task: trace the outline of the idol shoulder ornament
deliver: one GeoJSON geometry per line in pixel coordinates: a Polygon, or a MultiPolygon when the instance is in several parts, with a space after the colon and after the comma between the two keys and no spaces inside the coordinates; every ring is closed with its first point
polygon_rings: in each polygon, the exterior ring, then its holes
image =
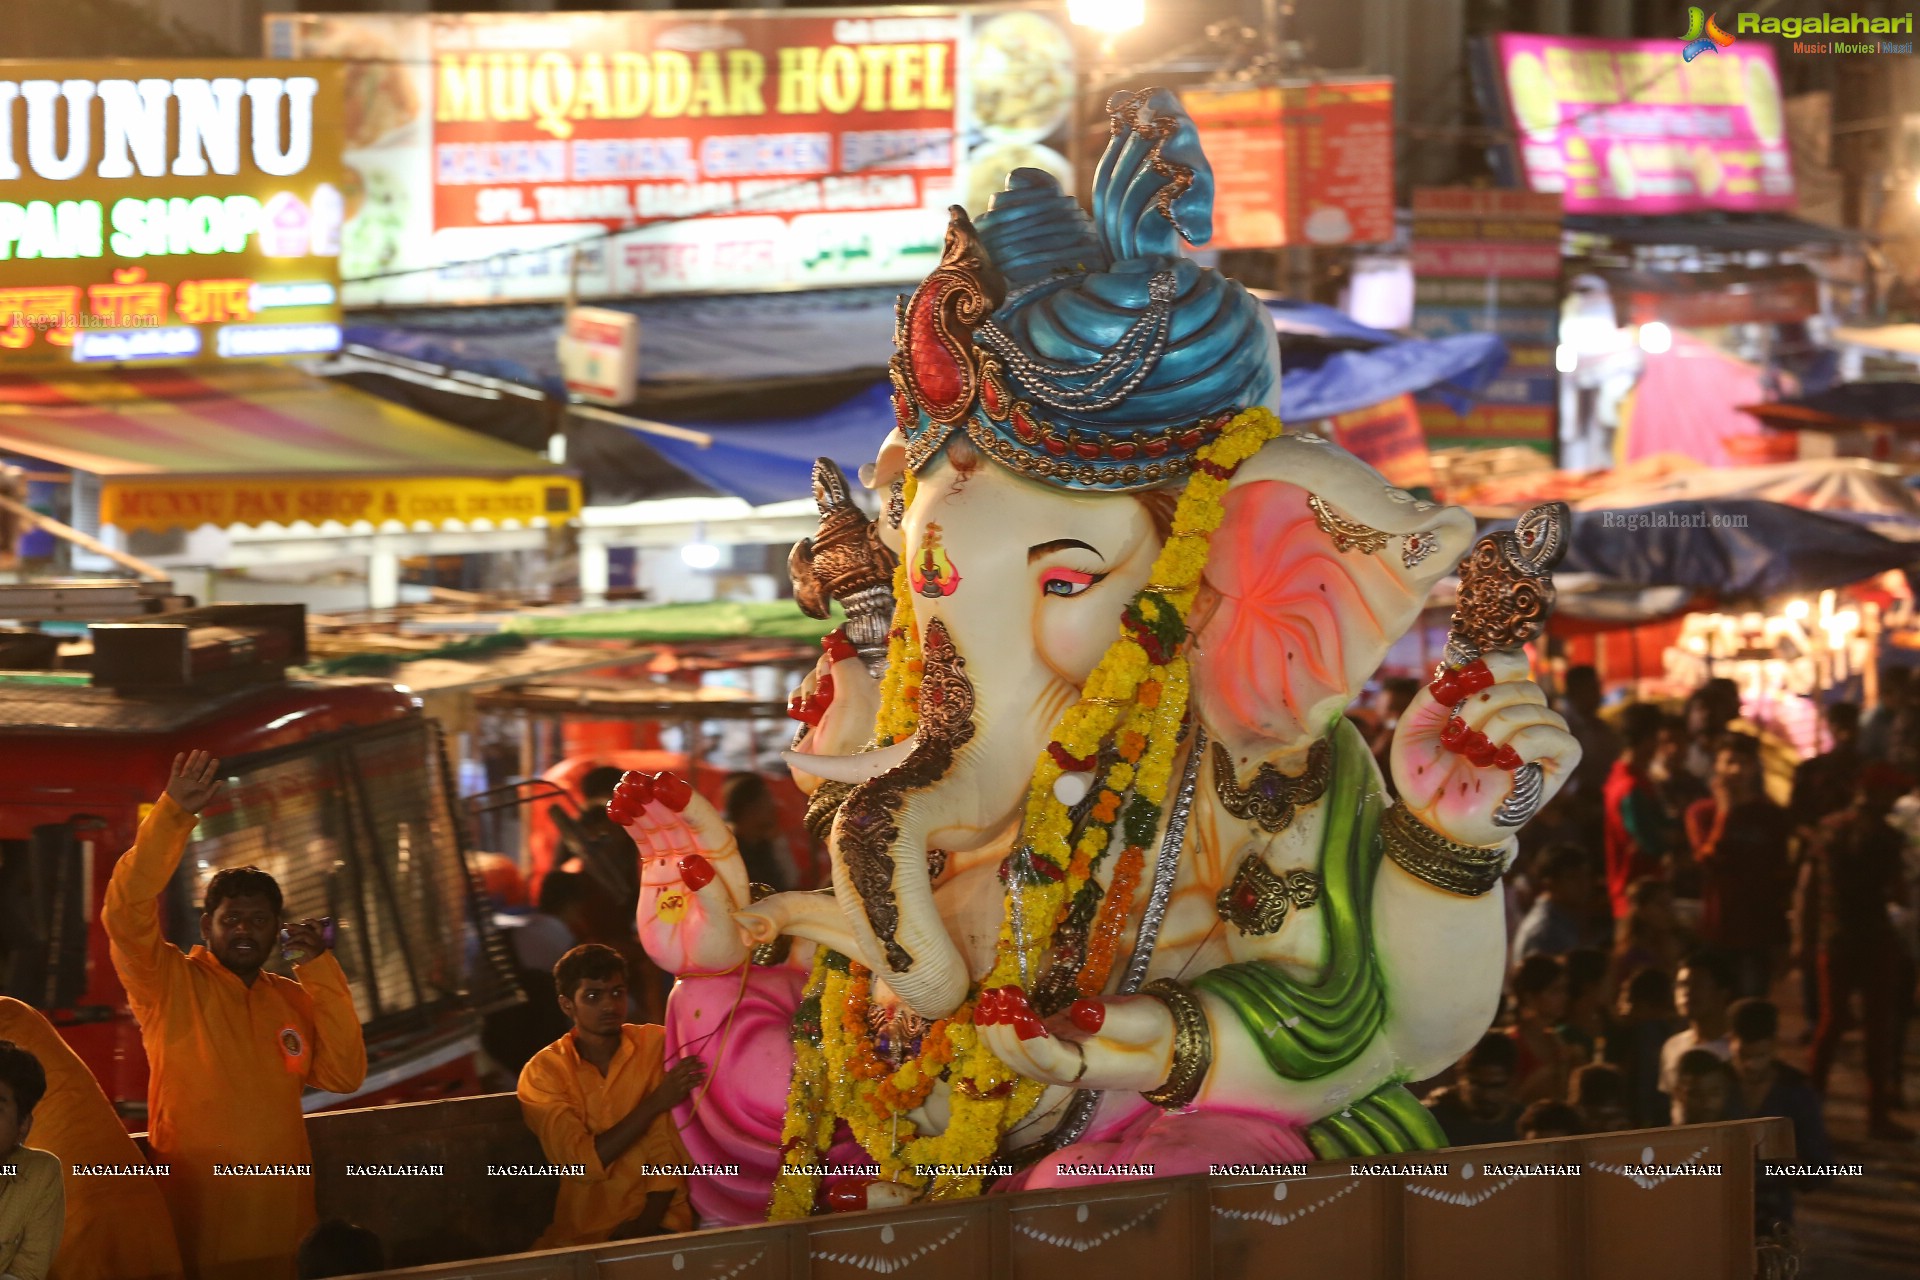
{"type": "Polygon", "coordinates": [[[835,634],[795,709],[808,728],[788,758],[832,861],[830,890],[753,897],[724,824],[681,783],[635,780],[622,814],[642,853],[641,938],[677,980],[668,1010],[669,1046],[703,1045],[719,1026],[750,1071],[717,1062],[701,1105],[678,1119],[691,1158],[742,1172],[691,1186],[707,1222],[741,1222],[1086,1181],[1089,1166],[1195,1173],[1221,1162],[1280,1163],[1436,1147],[1443,1137],[1400,1082],[1432,1076],[1472,1045],[1494,1016],[1506,959],[1500,878],[1518,826],[1558,790],[1579,754],[1519,652],[1552,607],[1551,562],[1570,531],[1563,511],[1535,513],[1468,559],[1449,661],[1403,715],[1388,755],[1398,801],[1344,710],[1474,541],[1468,513],[1408,496],[1329,441],[1281,428],[1279,347],[1266,308],[1241,286],[1179,252],[1210,237],[1214,181],[1193,125],[1170,92],[1117,94],[1089,213],[1039,170],[1015,170],[978,221],[950,210],[941,265],[900,304],[891,377],[897,426],[864,476],[880,500],[871,521],[828,479],[819,485],[823,530],[792,561],[803,604],[862,606],[859,642],[835,634]],[[793,941],[781,962],[749,964],[750,954],[783,937],[793,941]],[[851,1164],[880,1171],[849,1183],[824,1172],[851,1164]]]}

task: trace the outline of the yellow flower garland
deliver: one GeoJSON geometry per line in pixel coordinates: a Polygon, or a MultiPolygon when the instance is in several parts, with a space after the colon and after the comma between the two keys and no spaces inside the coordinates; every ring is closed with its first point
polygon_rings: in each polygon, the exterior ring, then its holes
{"type": "MultiPolygon", "coordinates": [[[[1038,976],[1060,920],[1108,850],[1124,796],[1132,795],[1156,819],[1167,794],[1191,685],[1183,638],[1233,472],[1282,430],[1276,416],[1263,408],[1240,413],[1199,454],[1175,512],[1170,535],[1133,610],[1082,690],[1081,699],[1062,716],[1033,770],[1021,829],[1030,858],[1049,862],[1059,875],[1014,877],[997,943],[994,967],[980,989],[1029,983],[1038,976]],[[1076,760],[1094,759],[1108,742],[1117,744],[1118,757],[1106,770],[1096,812],[1073,847],[1071,810],[1053,790],[1064,771],[1056,750],[1076,760]],[[1182,637],[1158,663],[1141,642],[1140,626],[1182,637]]],[[[775,1219],[801,1218],[813,1212],[821,1158],[831,1145],[836,1121],[842,1121],[886,1178],[936,1199],[979,1194],[981,1177],[961,1174],[922,1175],[926,1166],[967,1169],[990,1163],[1004,1136],[1034,1107],[1046,1086],[1018,1075],[994,1055],[972,1025],[973,998],[923,1037],[919,1055],[887,1074],[866,1067],[865,1026],[871,979],[861,966],[821,950],[808,981],[795,1027],[796,1058],[782,1138],[784,1154],[769,1213],[775,1219]],[[941,1134],[921,1136],[894,1099],[923,1096],[926,1085],[944,1076],[949,1084],[949,1121],[941,1134]]],[[[896,619],[875,733],[882,746],[905,739],[915,728],[922,658],[904,561],[895,575],[896,619]]],[[[904,497],[910,508],[917,486],[909,474],[904,497]]]]}

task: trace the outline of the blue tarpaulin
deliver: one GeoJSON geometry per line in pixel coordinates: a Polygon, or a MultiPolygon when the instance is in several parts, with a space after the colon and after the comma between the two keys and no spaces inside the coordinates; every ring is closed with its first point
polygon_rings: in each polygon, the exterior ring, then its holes
{"type": "Polygon", "coordinates": [[[1633,587],[1682,587],[1726,600],[1758,598],[1844,587],[1890,569],[1902,569],[1920,558],[1920,548],[1883,537],[1853,522],[1761,499],[1733,499],[1713,501],[1683,501],[1628,509],[1576,512],[1569,550],[1560,572],[1591,574],[1633,587]]]}
{"type": "MultiPolygon", "coordinates": [[[[812,294],[614,303],[642,316],[642,366],[650,382],[746,381],[882,368],[891,352],[893,290],[865,289],[812,294]]],[[[1429,393],[1461,404],[1496,375],[1507,360],[1504,345],[1493,335],[1469,334],[1431,340],[1411,339],[1358,324],[1333,308],[1268,298],[1282,346],[1282,419],[1296,425],[1377,404],[1405,393],[1429,393]]],[[[712,437],[709,448],[652,434],[646,444],[697,480],[757,504],[808,496],[812,459],[830,456],[850,472],[872,459],[894,423],[887,383],[880,381],[824,412],[745,421],[669,421],[712,437]]],[[[411,359],[564,394],[554,348],[561,315],[558,308],[532,306],[396,317],[348,326],[345,341],[411,359]]]]}
{"type": "MultiPolygon", "coordinates": [[[[824,413],[749,422],[679,423],[710,435],[715,443],[708,447],[650,434],[646,442],[678,467],[713,487],[759,504],[806,496],[810,491],[810,466],[815,457],[830,456],[851,474],[872,460],[894,423],[889,384],[879,383],[824,413]]],[[[1425,341],[1403,341],[1366,351],[1342,351],[1329,354],[1317,369],[1282,376],[1282,420],[1297,424],[1363,408],[1400,394],[1437,387],[1440,381],[1490,377],[1505,362],[1506,352],[1497,337],[1475,334],[1425,341]]]]}
{"type": "Polygon", "coordinates": [[[822,413],[749,422],[683,424],[712,436],[713,444],[707,447],[679,439],[648,434],[647,444],[680,469],[712,487],[758,505],[805,497],[811,493],[811,467],[817,457],[831,457],[851,477],[862,465],[875,461],[881,443],[894,425],[890,384],[878,383],[849,400],[822,413]]]}

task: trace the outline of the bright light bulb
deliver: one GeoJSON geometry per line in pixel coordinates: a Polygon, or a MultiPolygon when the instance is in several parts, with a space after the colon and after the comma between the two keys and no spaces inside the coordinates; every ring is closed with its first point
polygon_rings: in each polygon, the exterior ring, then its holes
{"type": "Polygon", "coordinates": [[[1811,609],[1807,601],[1803,599],[1793,599],[1788,602],[1785,608],[1785,613],[1788,618],[1796,620],[1804,620],[1810,615],[1811,609]]]}
{"type": "Polygon", "coordinates": [[[1555,349],[1555,367],[1558,372],[1564,374],[1570,374],[1576,371],[1578,363],[1578,353],[1572,344],[1562,342],[1555,349]]]}
{"type": "Polygon", "coordinates": [[[1672,334],[1670,329],[1665,323],[1654,321],[1642,325],[1639,331],[1638,344],[1643,351],[1649,354],[1662,354],[1670,350],[1672,343],[1672,334]]]}
{"type": "Polygon", "coordinates": [[[1069,0],[1068,9],[1069,18],[1075,25],[1092,28],[1111,35],[1138,27],[1145,19],[1145,0],[1069,0]]]}
{"type": "Polygon", "coordinates": [[[720,548],[712,544],[704,542],[693,542],[684,546],[681,553],[683,561],[688,567],[698,570],[711,570],[719,564],[721,557],[720,548]]]}

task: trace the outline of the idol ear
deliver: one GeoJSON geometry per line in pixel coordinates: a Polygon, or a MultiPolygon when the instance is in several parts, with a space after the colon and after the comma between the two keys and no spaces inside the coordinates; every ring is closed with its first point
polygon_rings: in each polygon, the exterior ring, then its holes
{"type": "Polygon", "coordinates": [[[888,513],[888,504],[893,486],[904,479],[907,471],[906,444],[904,433],[895,428],[883,443],[875,463],[869,487],[882,494],[881,511],[877,526],[881,542],[899,558],[905,555],[902,531],[891,522],[888,513]]]}
{"type": "Polygon", "coordinates": [[[1224,519],[1214,536],[1202,597],[1195,611],[1194,682],[1197,706],[1207,730],[1242,762],[1303,745],[1328,730],[1401,635],[1414,623],[1433,584],[1450,570],[1472,541],[1474,521],[1464,509],[1416,501],[1355,457],[1316,436],[1290,435],[1274,440],[1240,469],[1224,503],[1224,519]]]}

